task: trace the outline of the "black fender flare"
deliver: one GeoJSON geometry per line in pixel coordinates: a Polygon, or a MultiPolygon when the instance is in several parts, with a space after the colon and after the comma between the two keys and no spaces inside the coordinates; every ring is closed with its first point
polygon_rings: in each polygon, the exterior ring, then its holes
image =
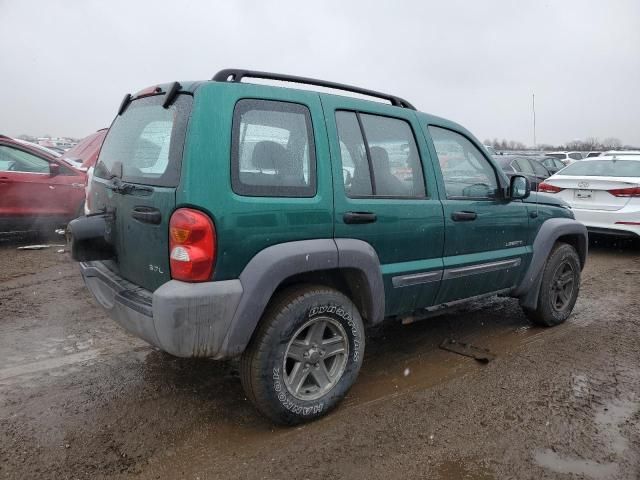
{"type": "Polygon", "coordinates": [[[561,237],[569,235],[577,236],[578,241],[576,245],[582,269],[585,265],[588,249],[588,235],[586,227],[581,223],[573,219],[565,218],[552,218],[545,221],[540,228],[533,243],[533,254],[530,264],[519,285],[511,295],[518,298],[522,306],[531,309],[536,308],[543,273],[546,262],[554,245],[561,237]]]}
{"type": "Polygon", "coordinates": [[[302,273],[343,268],[357,270],[365,280],[368,291],[366,297],[371,304],[364,304],[372,323],[382,321],[384,314],[384,290],[379,262],[375,251],[371,245],[363,241],[351,239],[329,239],[298,240],[268,247],[256,254],[245,267],[239,277],[244,292],[232,319],[221,349],[217,354],[217,358],[231,357],[244,351],[252,336],[264,311],[278,286],[289,277],[302,273]]]}

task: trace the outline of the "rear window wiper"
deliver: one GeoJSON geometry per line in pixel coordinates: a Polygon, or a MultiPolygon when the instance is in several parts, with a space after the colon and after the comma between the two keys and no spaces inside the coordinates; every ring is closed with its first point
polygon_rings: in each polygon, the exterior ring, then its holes
{"type": "Polygon", "coordinates": [[[122,181],[119,177],[113,177],[111,183],[107,184],[107,188],[115,192],[123,195],[132,194],[144,194],[148,195],[153,192],[153,188],[145,186],[140,186],[122,181]]]}

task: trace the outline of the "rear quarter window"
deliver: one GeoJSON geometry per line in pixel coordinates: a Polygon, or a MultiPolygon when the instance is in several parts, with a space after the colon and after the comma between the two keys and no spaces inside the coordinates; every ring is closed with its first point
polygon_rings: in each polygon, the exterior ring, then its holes
{"type": "Polygon", "coordinates": [[[246,196],[281,197],[313,197],[316,193],[316,159],[311,116],[308,108],[301,104],[287,102],[255,99],[244,99],[237,102],[234,111],[232,138],[232,188],[235,193],[246,196]]]}

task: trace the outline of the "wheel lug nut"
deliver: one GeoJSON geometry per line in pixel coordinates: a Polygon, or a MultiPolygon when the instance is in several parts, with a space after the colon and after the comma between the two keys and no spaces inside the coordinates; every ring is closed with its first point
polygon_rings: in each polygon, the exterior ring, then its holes
{"type": "Polygon", "coordinates": [[[319,367],[319,363],[315,363],[315,365],[314,365],[317,370],[319,367]]]}

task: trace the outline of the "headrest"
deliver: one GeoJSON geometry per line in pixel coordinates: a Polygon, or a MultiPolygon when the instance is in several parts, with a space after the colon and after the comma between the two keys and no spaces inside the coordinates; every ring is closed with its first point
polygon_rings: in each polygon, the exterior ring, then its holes
{"type": "Polygon", "coordinates": [[[389,158],[388,153],[385,148],[375,146],[370,148],[370,153],[372,158],[372,162],[375,169],[384,169],[389,170],[389,158]]]}
{"type": "Polygon", "coordinates": [[[278,166],[285,162],[286,162],[287,152],[285,148],[277,142],[269,141],[262,141],[257,143],[254,147],[252,155],[252,164],[257,168],[261,170],[279,170],[278,166]]]}

